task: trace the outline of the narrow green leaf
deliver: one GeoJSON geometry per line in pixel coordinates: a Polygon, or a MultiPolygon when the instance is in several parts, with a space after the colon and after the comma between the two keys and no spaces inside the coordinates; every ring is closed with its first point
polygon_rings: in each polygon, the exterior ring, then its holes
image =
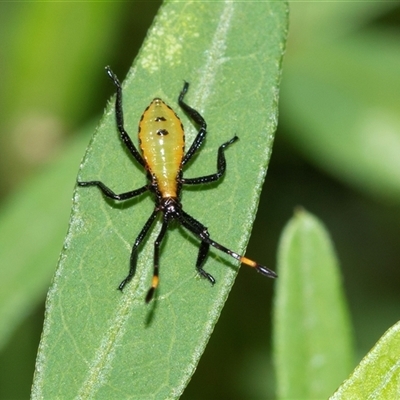
{"type": "Polygon", "coordinates": [[[15,327],[38,303],[43,298],[52,276],[67,227],[71,201],[70,194],[73,187],[78,163],[86,143],[88,135],[79,134],[66,149],[63,156],[25,184],[15,193],[8,200],[1,210],[0,221],[0,250],[2,266],[0,270],[0,348],[4,345],[15,327]]]}
{"type": "Polygon", "coordinates": [[[367,355],[363,359],[350,376],[330,398],[332,400],[345,400],[372,399],[376,400],[397,399],[399,396],[399,388],[400,372],[399,368],[400,350],[400,321],[386,332],[367,355]]]}
{"type": "Polygon", "coordinates": [[[313,399],[326,398],[343,380],[352,368],[353,357],[350,322],[341,283],[337,260],[328,234],[322,224],[313,216],[300,209],[286,227],[282,235],[278,257],[278,270],[279,278],[277,282],[274,316],[274,352],[277,381],[277,393],[279,399],[313,399]]]}
{"type": "Polygon", "coordinates": [[[76,178],[76,171],[92,125],[85,127],[59,149],[55,143],[61,144],[65,125],[73,126],[84,110],[78,99],[90,97],[96,75],[90,72],[105,56],[103,47],[93,45],[93,37],[104,45],[115,40],[115,21],[121,13],[121,5],[109,3],[100,5],[87,3],[74,7],[54,2],[31,2],[28,7],[1,3],[0,15],[1,59],[6,61],[1,66],[2,88],[0,99],[0,134],[1,138],[0,159],[1,189],[20,181],[24,170],[29,178],[15,192],[2,202],[0,213],[0,349],[5,344],[17,325],[43,300],[55,269],[67,228],[71,202],[71,194],[76,178]],[[52,154],[52,145],[63,153],[57,160],[42,166],[39,171],[34,166],[41,156],[52,154]],[[54,59],[55,54],[62,55],[62,74],[60,74],[60,62],[54,59]],[[77,19],[86,23],[76,23],[77,19]],[[82,84],[82,76],[87,77],[82,84]],[[90,57],[85,56],[90,50],[90,57]]]}
{"type": "MultiPolygon", "coordinates": [[[[381,30],[367,26],[360,29],[359,24],[365,11],[364,5],[351,6],[360,10],[358,14],[352,13],[352,20],[347,13],[347,6],[333,4],[327,8],[337,9],[335,15],[346,15],[346,23],[353,31],[343,37],[343,30],[323,22],[333,19],[333,14],[316,12],[313,19],[306,22],[309,27],[320,27],[318,31],[313,30],[307,35],[299,31],[299,35],[293,34],[295,47],[291,53],[289,44],[288,57],[285,61],[285,76],[282,87],[282,121],[286,126],[285,133],[298,149],[314,162],[337,177],[375,196],[400,202],[400,82],[398,78],[398,72],[400,68],[400,46],[397,35],[390,30],[381,30]],[[340,35],[336,32],[336,38],[332,39],[334,29],[340,30],[340,35]]],[[[376,9],[375,19],[388,7],[394,6],[381,3],[368,6],[370,19],[373,19],[372,9],[376,9]]],[[[305,14],[299,10],[298,19],[304,25],[305,14]]]]}
{"type": "MultiPolygon", "coordinates": [[[[73,215],[56,276],[48,296],[45,326],[39,352],[33,389],[33,398],[152,398],[163,399],[179,397],[193,373],[219,315],[236,274],[237,266],[229,257],[212,250],[204,267],[218,280],[214,287],[197,276],[194,267],[199,243],[181,228],[170,230],[161,251],[160,287],[151,305],[145,305],[144,297],[151,280],[154,241],[161,225],[156,224],[139,255],[137,274],[122,294],[115,289],[127,273],[131,246],[154,206],[153,200],[148,194],[121,206],[105,200],[96,188],[78,188],[74,195],[73,215]]],[[[183,205],[187,212],[209,227],[211,237],[239,252],[244,251],[253,220],[270,153],[277,117],[277,96],[287,23],[287,5],[282,2],[255,3],[223,1],[209,2],[168,2],[161,8],[138,58],[124,84],[124,104],[126,128],[136,143],[137,123],[144,109],[155,96],[161,97],[181,116],[186,129],[186,140],[190,145],[197,131],[175,104],[184,79],[192,84],[185,100],[203,114],[208,123],[208,136],[202,151],[184,172],[185,177],[201,176],[215,171],[217,147],[237,133],[241,140],[227,150],[227,173],[222,184],[206,187],[215,190],[187,190],[183,195],[183,205]]],[[[118,193],[141,187],[145,182],[143,171],[135,164],[121,145],[116,131],[113,107],[111,104],[90,145],[79,176],[80,180],[100,179],[118,193]]],[[[266,288],[271,287],[271,281],[265,280],[266,288]]]]}
{"type": "Polygon", "coordinates": [[[58,2],[44,2],[32,2],[27,8],[15,6],[9,17],[13,24],[8,27],[6,47],[9,52],[1,54],[4,58],[7,53],[7,63],[4,63],[4,71],[6,78],[2,85],[2,91],[11,95],[11,101],[6,101],[4,105],[5,117],[21,118],[34,112],[58,117],[65,123],[70,124],[80,119],[87,109],[81,105],[79,99],[88,99],[95,90],[95,83],[99,74],[93,73],[93,66],[106,61],[108,49],[115,42],[118,31],[115,27],[125,7],[119,2],[101,2],[103,3],[82,2],[74,7],[58,2]],[[61,59],[50,59],[59,54],[61,59]],[[62,74],[60,74],[60,63],[62,63],[62,74]],[[83,83],[82,76],[86,78],[83,83]]]}

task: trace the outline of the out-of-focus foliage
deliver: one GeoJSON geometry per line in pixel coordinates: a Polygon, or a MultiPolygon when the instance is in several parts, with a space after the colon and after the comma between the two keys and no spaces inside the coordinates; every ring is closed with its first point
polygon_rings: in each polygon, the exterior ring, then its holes
{"type": "Polygon", "coordinates": [[[276,285],[276,293],[274,301],[274,346],[273,346],[277,393],[277,399],[318,399],[327,398],[348,375],[353,367],[352,330],[342,286],[339,264],[330,237],[322,223],[312,215],[300,208],[284,229],[281,237],[278,254],[278,267],[279,279],[276,285]],[[336,341],[332,342],[332,332],[336,341]]]}

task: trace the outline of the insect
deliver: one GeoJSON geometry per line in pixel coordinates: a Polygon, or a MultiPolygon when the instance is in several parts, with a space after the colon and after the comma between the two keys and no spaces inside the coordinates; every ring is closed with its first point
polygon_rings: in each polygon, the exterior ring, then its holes
{"type": "Polygon", "coordinates": [[[202,145],[206,136],[207,126],[203,116],[183,101],[189,87],[189,83],[185,82],[177,103],[199,128],[198,132],[188,151],[184,152],[185,143],[184,128],[179,118],[171,108],[159,98],[154,98],[142,115],[139,123],[138,132],[141,155],[125,130],[122,103],[122,88],[117,76],[111,71],[110,67],[106,67],[106,71],[116,88],[116,100],[115,107],[116,123],[122,142],[140,165],[145,169],[148,182],[142,187],[125,193],[117,194],[100,181],[77,182],[80,187],[97,186],[105,196],[117,201],[123,201],[140,195],[147,191],[153,192],[155,199],[155,206],[153,211],[134,242],[131,253],[129,273],[117,288],[122,291],[126,285],[135,276],[139,247],[149,231],[158,214],[162,212],[162,222],[161,229],[154,243],[154,267],[151,285],[145,299],[146,303],[150,302],[159,284],[159,269],[160,247],[170,222],[175,220],[185,228],[199,238],[201,242],[196,263],[196,268],[199,274],[212,284],[216,283],[214,277],[203,269],[207,255],[211,246],[231,256],[242,263],[254,268],[260,273],[271,278],[277,277],[276,273],[268,268],[240,255],[218,243],[210,237],[207,227],[185,212],[180,201],[182,185],[199,185],[217,181],[224,175],[226,168],[225,149],[238,140],[237,135],[219,147],[217,155],[217,172],[212,174],[195,178],[183,178],[182,168],[189,162],[202,145]]]}

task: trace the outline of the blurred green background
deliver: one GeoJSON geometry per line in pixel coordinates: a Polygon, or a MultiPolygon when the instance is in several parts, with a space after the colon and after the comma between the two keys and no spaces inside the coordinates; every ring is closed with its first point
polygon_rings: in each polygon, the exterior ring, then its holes
{"type": "MultiPolygon", "coordinates": [[[[279,126],[269,169],[248,251],[251,256],[275,269],[277,245],[280,233],[296,206],[301,205],[324,221],[332,236],[342,267],[344,284],[351,311],[359,359],[363,356],[386,330],[399,320],[400,310],[400,222],[400,6],[394,3],[315,2],[311,3],[292,2],[289,36],[282,80],[279,126]]],[[[67,228],[72,193],[76,174],[91,133],[113,89],[104,73],[104,66],[109,64],[122,80],[137,53],[160,2],[132,2],[119,3],[0,3],[0,63],[1,81],[0,102],[0,240],[8,246],[0,252],[0,278],[6,283],[25,252],[33,252],[29,237],[23,239],[31,219],[16,217],[36,213],[35,205],[50,199],[60,203],[59,220],[44,225],[36,235],[53,237],[51,248],[43,257],[43,269],[25,301],[8,303],[6,325],[0,357],[0,399],[25,399],[29,397],[36,352],[42,326],[45,296],[67,228]],[[68,159],[63,184],[70,181],[70,188],[65,193],[55,184],[29,196],[63,160],[68,159]],[[15,254],[15,260],[3,255],[15,254]]],[[[265,281],[248,269],[243,268],[196,373],[182,398],[189,399],[257,399],[274,398],[274,381],[270,350],[272,293],[265,290],[265,281]]],[[[34,279],[24,272],[19,280],[34,279]]]]}

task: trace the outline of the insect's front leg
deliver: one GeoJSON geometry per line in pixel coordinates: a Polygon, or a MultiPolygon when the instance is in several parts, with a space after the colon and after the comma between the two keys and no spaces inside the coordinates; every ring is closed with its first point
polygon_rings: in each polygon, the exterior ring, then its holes
{"type": "Polygon", "coordinates": [[[129,272],[125,279],[122,281],[118,287],[119,290],[122,291],[127,283],[132,280],[135,274],[136,270],[138,251],[140,245],[147,235],[157,215],[158,211],[154,210],[144,226],[136,239],[131,251],[130,264],[129,272]]]}
{"type": "Polygon", "coordinates": [[[196,263],[196,269],[201,276],[207,279],[213,286],[215,283],[215,278],[210,274],[203,269],[204,264],[209,251],[210,245],[211,244],[202,241],[200,245],[198,256],[196,263]]]}
{"type": "MultiPolygon", "coordinates": [[[[204,237],[209,238],[208,229],[202,224],[198,221],[182,210],[181,209],[178,215],[178,219],[183,226],[187,228],[195,234],[199,236],[200,238],[204,237]]],[[[200,276],[207,279],[210,283],[214,285],[215,281],[214,277],[203,269],[203,266],[207,257],[210,247],[210,243],[202,239],[200,246],[196,263],[196,269],[200,276]]]]}

